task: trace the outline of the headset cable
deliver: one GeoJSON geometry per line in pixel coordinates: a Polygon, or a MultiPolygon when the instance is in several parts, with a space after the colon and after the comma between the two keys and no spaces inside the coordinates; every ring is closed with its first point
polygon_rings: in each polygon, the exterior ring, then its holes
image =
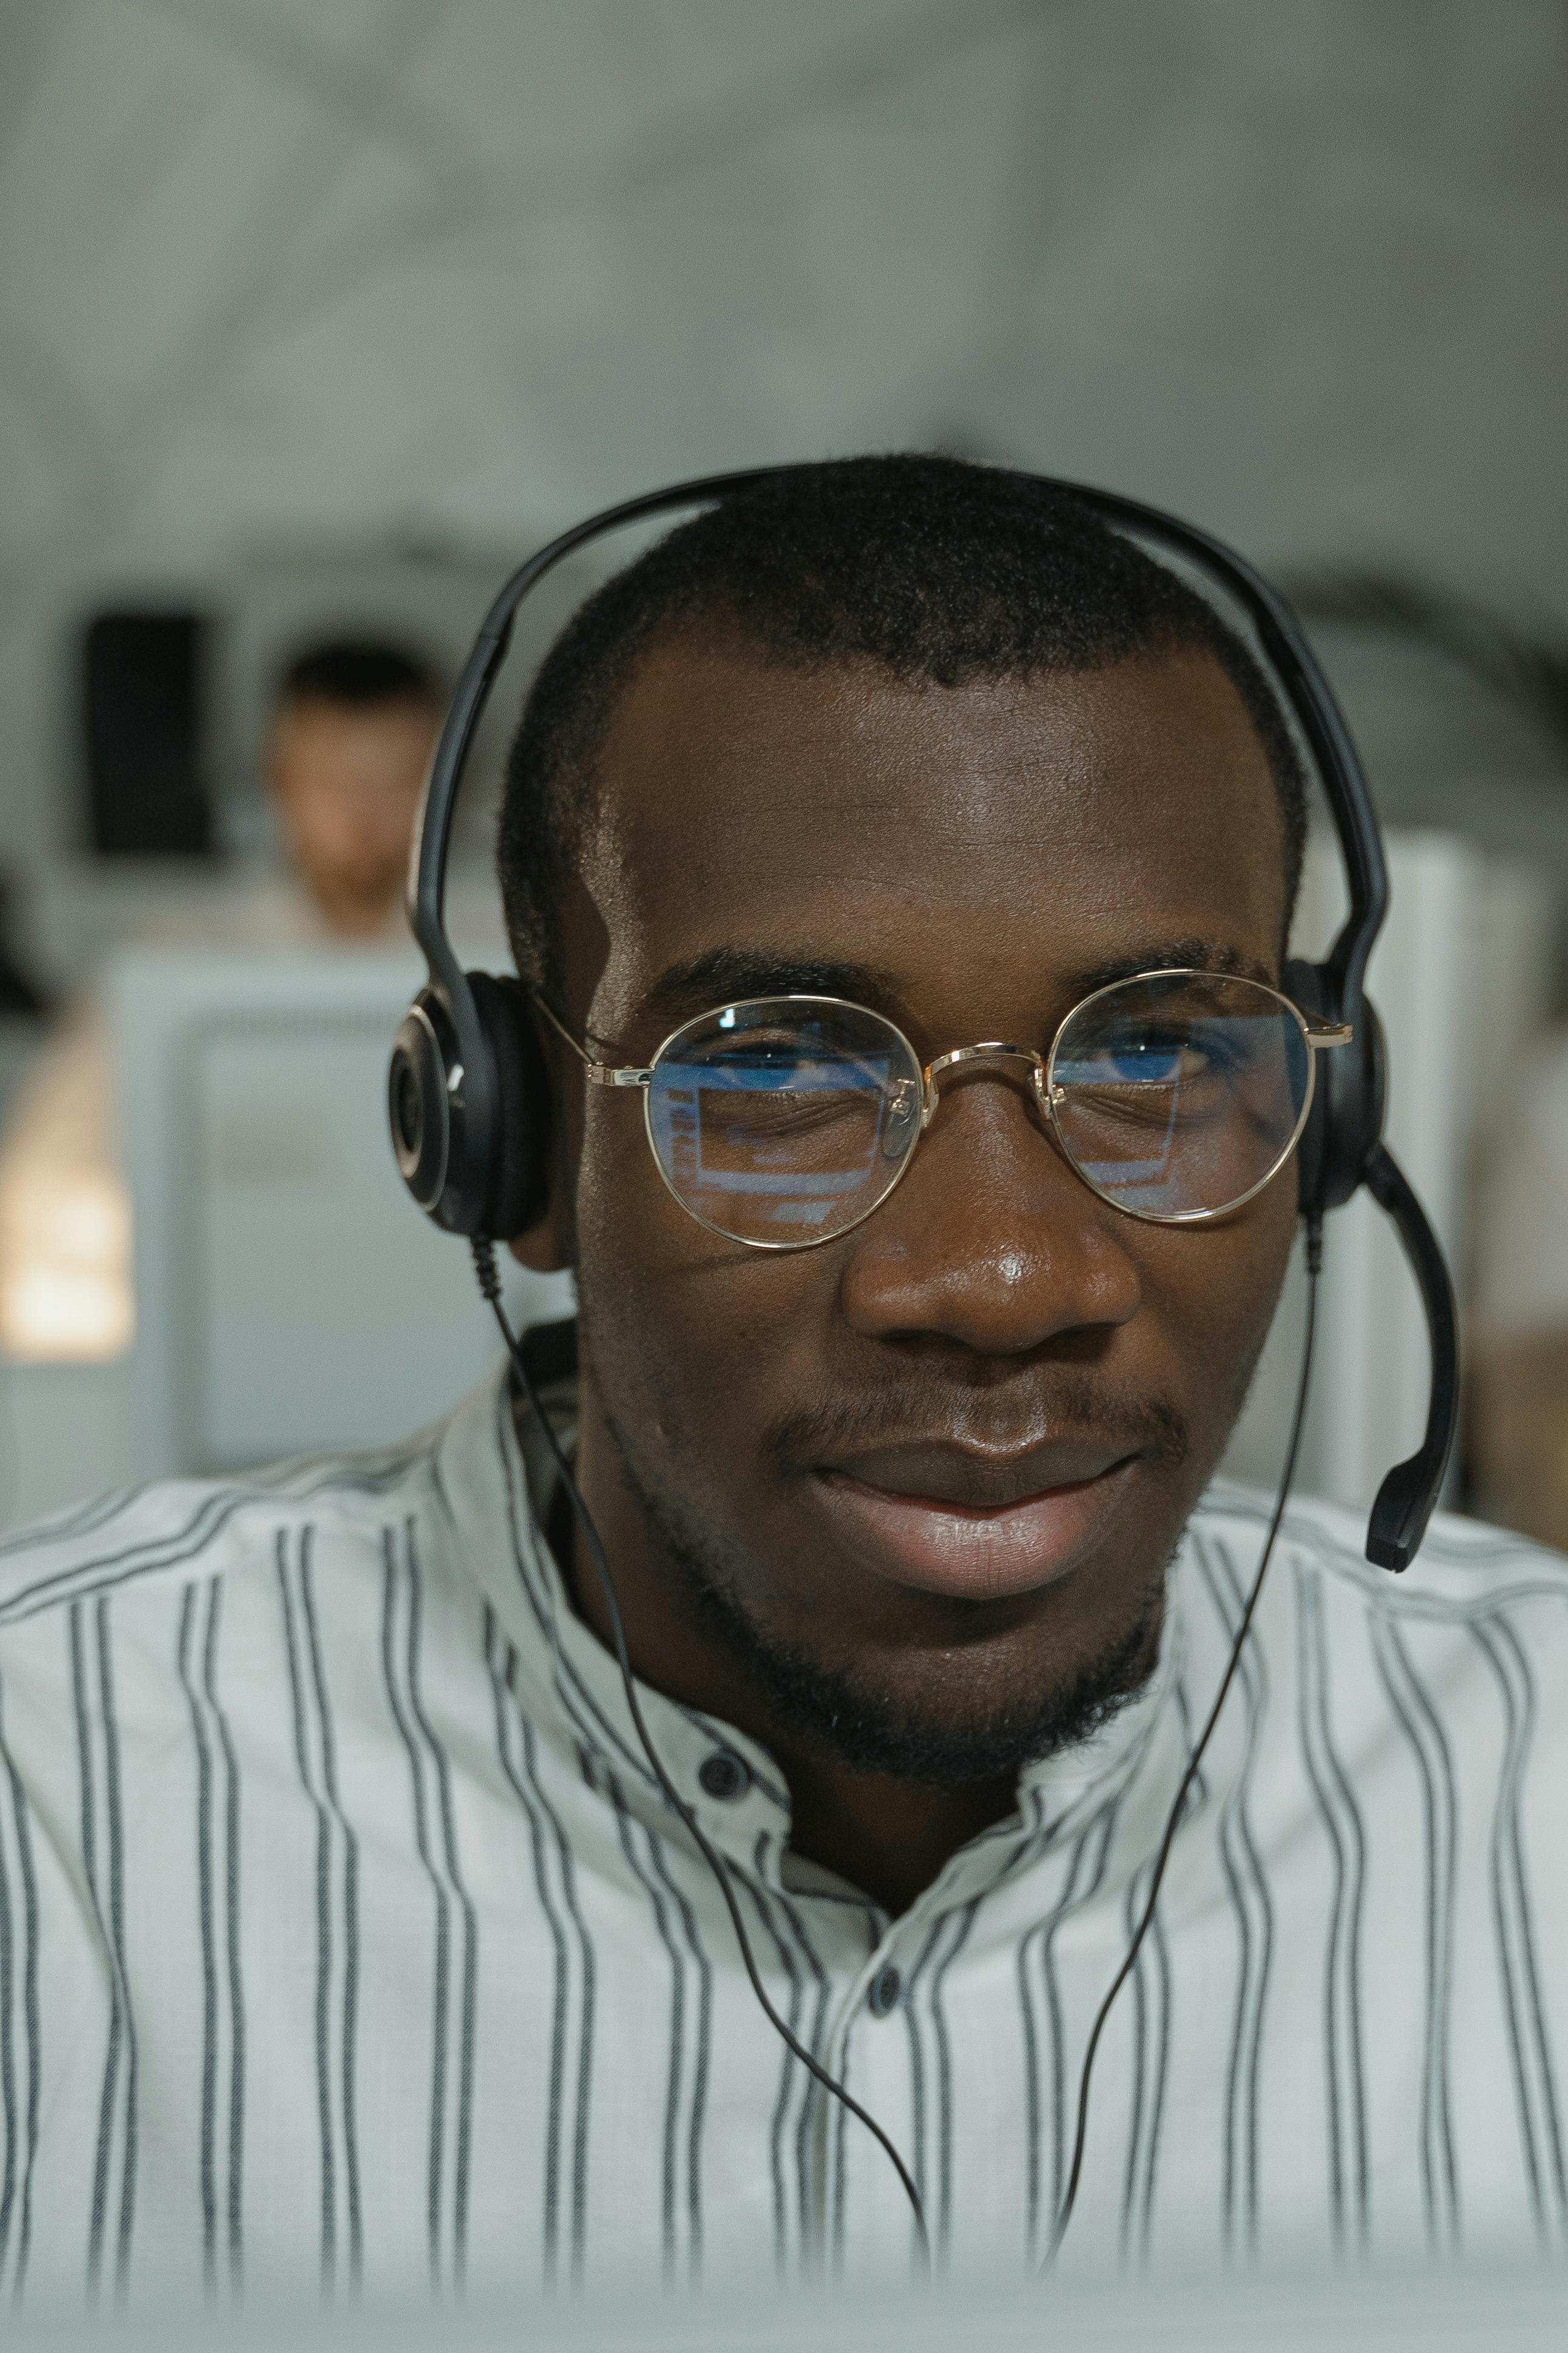
{"type": "Polygon", "coordinates": [[[1303,1430],[1314,1351],[1319,1282],[1322,1260],[1322,1215],[1310,1210],[1305,1218],[1306,1317],[1299,1381],[1283,1470],[1262,1552],[1237,1630],[1227,1662],[1207,1717],[1179,1784],[1156,1854],[1147,1897],[1121,1965],[1098,2010],[1089,2037],[1079,2080],[1073,2147],[1067,2183],[1055,2217],[1045,2267],[1048,2270],[1059,2251],[1076,2205],[1085,2159],[1091,2077],[1099,2046],[1111,2010],[1132,1971],[1144,1939],[1152,1923],[1163,1882],[1187,1799],[1237,1673],[1266,1578],[1293,1482],[1303,1430]]]}
{"type": "Polygon", "coordinates": [[[722,1894],[752,1992],[772,2027],[810,2075],[868,2131],[889,2158],[910,2205],[914,2230],[917,2274],[925,2279],[931,2273],[931,2246],[922,2198],[909,2168],[890,2137],[871,2114],[819,2062],[782,2017],[764,1988],[743,1921],[728,1865],[710,1841],[691,1808],[673,1784],[649,1733],[640,1705],[612,1573],[596,1526],[575,1482],[570,1463],[535,1388],[502,1300],[492,1242],[479,1236],[471,1244],[478,1282],[500,1330],[519,1388],[548,1449],[592,1558],[603,1591],[627,1707],[639,1742],[658,1788],[689,1832],[722,1894]]]}

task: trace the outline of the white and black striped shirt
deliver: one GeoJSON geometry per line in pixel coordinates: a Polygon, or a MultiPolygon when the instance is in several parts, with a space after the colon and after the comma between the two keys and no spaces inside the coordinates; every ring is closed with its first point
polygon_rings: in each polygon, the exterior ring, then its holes
{"type": "MultiPolygon", "coordinates": [[[[499,1379],[435,1430],[389,1452],[288,1467],[241,1484],[174,1483],[107,1501],[0,1548],[0,2295],[480,2292],[907,2272],[911,2226],[886,2156],[813,2086],[756,2007],[717,1887],[649,1779],[610,1659],[563,1599],[499,1379]]],[[[1244,1666],[1177,1842],[1155,1924],[1101,2049],[1083,2192],[1061,2262],[1070,2267],[1561,2248],[1568,2238],[1561,2069],[1568,2054],[1568,1562],[1475,1525],[1443,1520],[1403,1581],[1367,1567],[1351,1515],[1307,1503],[1290,1512],[1244,1666]]],[[[939,2261],[1008,2279],[1040,2260],[1062,2179],[1084,2037],[1122,1949],[1192,1735],[1215,1690],[1266,1523],[1264,1499],[1218,1489],[1196,1514],[1173,1573],[1169,1629],[1155,1682],[1094,1745],[1024,1775],[1016,1816],[972,1843],[898,1920],[789,1852],[786,1792],[769,1757],[732,1731],[647,1692],[642,1703],[672,1775],[730,1862],[774,2001],[900,2143],[921,2184],[939,2261]],[[744,1767],[717,1796],[700,1770],[719,1752],[744,1767]]]]}

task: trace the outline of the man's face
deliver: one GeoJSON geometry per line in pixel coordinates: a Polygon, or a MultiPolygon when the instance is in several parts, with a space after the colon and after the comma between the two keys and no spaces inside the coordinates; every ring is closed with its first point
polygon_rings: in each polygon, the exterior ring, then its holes
{"type": "MultiPolygon", "coordinates": [[[[1276,1301],[1294,1228],[1294,1169],[1212,1227],[1142,1223],[1096,1198],[1059,1155],[1011,1063],[952,1073],[903,1181],[862,1226],[816,1249],[765,1253],[706,1231],[665,1190],[647,1145],[637,1094],[585,1089],[574,1064],[557,1060],[565,1108],[565,1221],[583,1306],[583,1461],[618,1552],[690,1609],[703,1593],[754,1653],[819,1694],[803,1713],[863,1762],[926,1756],[934,1776],[976,1774],[1059,1697],[1147,1670],[1166,1560],[1228,1436],[1276,1301]]],[[[563,923],[568,1014],[603,1060],[645,1064],[670,1029],[729,997],[813,989],[871,1005],[897,1021],[924,1060],[987,1039],[1047,1047],[1068,1009],[1114,973],[1197,963],[1276,979],[1284,921],[1283,825],[1263,752],[1224,673],[1195,653],[1070,676],[910,686],[869,665],[807,672],[681,642],[649,659],[620,704],[600,765],[596,818],[563,923]]]]}
{"type": "Polygon", "coordinates": [[[288,706],[275,722],[268,748],[268,775],[291,862],[331,926],[346,934],[375,929],[384,921],[399,897],[421,792],[439,722],[431,705],[409,695],[360,708],[314,697],[288,706]]]}

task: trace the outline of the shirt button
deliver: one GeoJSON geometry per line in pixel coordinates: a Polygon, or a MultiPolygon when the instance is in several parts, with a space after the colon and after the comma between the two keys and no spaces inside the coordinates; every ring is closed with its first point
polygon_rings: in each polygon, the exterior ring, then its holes
{"type": "Polygon", "coordinates": [[[896,1967],[889,1965],[880,1970],[869,1988],[868,2000],[870,2010],[876,2017],[885,2017],[897,2007],[902,1989],[901,1974],[896,1967]]]}
{"type": "Polygon", "coordinates": [[[699,1780],[704,1791],[711,1798],[722,1800],[734,1799],[745,1794],[751,1784],[751,1774],[744,1761],[731,1751],[717,1750],[704,1759],[699,1770],[699,1780]]]}

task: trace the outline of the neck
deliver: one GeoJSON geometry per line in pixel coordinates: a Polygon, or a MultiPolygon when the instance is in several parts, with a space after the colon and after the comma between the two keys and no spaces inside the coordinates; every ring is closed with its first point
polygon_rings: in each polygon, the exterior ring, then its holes
{"type": "MultiPolygon", "coordinates": [[[[731,1725],[767,1749],[784,1774],[792,1799],[792,1850],[848,1881],[889,1914],[901,1913],[934,1881],[952,1853],[1016,1809],[1013,1778],[939,1789],[852,1767],[784,1723],[742,1659],[691,1606],[689,1585],[650,1535],[584,1390],[575,1468],[578,1483],[605,1548],[631,1664],[637,1678],[673,1700],[731,1725]]],[[[596,1566],[569,1513],[552,1524],[552,1538],[577,1613],[613,1653],[610,1609],[596,1566]]]]}
{"type": "Polygon", "coordinates": [[[396,890],[365,893],[313,881],[309,887],[318,911],[328,928],[340,938],[374,938],[389,929],[397,899],[396,890]]]}

